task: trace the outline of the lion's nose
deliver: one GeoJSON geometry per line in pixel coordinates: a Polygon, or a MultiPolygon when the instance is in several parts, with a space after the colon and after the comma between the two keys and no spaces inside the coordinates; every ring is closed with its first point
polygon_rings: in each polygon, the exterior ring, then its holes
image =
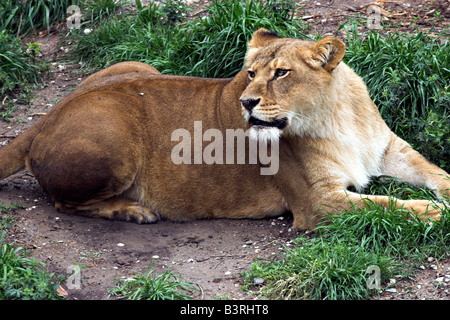
{"type": "Polygon", "coordinates": [[[250,98],[248,99],[239,99],[239,100],[246,109],[250,112],[251,112],[254,107],[258,105],[261,99],[260,98],[256,99],[250,98]]]}

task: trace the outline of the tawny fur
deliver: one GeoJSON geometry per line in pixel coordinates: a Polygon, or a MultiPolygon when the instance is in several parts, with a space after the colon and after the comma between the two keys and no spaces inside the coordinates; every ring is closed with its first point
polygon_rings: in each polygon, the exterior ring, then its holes
{"type": "MultiPolygon", "coordinates": [[[[42,187],[54,200],[58,210],[86,216],[135,221],[141,223],[152,222],[162,217],[178,221],[208,218],[262,218],[279,215],[288,210],[293,213],[295,228],[313,229],[324,215],[325,210],[350,209],[353,203],[364,206],[363,196],[388,207],[388,198],[384,196],[366,196],[346,190],[350,185],[359,190],[366,186],[371,176],[390,175],[411,183],[436,189],[440,196],[449,194],[450,181],[444,178],[447,173],[427,161],[387,127],[369,96],[364,83],[342,60],[345,52],[345,45],[337,39],[326,38],[316,43],[292,39],[281,39],[267,30],[259,29],[250,41],[245,64],[255,75],[250,81],[245,69],[231,79],[206,79],[161,75],[153,67],[133,62],[119,64],[103,70],[87,79],[73,92],[65,98],[39,122],[0,151],[0,180],[26,167],[34,174],[42,187]],[[289,125],[278,132],[276,128],[255,127],[248,131],[253,138],[279,143],[279,171],[273,175],[261,175],[260,164],[175,164],[170,154],[178,141],[172,141],[172,133],[181,127],[193,133],[194,121],[201,121],[203,132],[216,128],[225,135],[226,129],[248,129],[249,112],[241,106],[239,99],[260,99],[251,116],[267,122],[287,117],[289,125]],[[274,74],[278,69],[289,70],[285,75],[275,79],[274,74]]],[[[439,219],[439,208],[425,200],[397,201],[397,205],[410,209],[426,218],[439,219]]]]}

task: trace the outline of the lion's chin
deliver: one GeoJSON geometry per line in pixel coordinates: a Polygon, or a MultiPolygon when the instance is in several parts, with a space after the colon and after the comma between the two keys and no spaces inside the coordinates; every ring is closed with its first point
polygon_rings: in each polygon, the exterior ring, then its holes
{"type": "Polygon", "coordinates": [[[266,142],[277,142],[280,138],[283,129],[286,128],[288,122],[287,118],[277,119],[269,122],[258,119],[252,116],[247,114],[246,120],[251,126],[249,130],[249,139],[256,140],[266,142]]]}
{"type": "Polygon", "coordinates": [[[262,141],[266,143],[269,142],[278,142],[282,133],[282,130],[281,130],[276,127],[270,127],[255,125],[253,125],[249,130],[249,138],[252,140],[262,141]]]}

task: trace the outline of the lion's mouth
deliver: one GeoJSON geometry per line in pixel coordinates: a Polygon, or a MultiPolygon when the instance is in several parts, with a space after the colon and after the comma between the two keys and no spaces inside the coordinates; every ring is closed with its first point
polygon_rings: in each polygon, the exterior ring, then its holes
{"type": "Polygon", "coordinates": [[[251,115],[248,121],[251,125],[269,127],[275,127],[281,130],[283,130],[287,125],[287,120],[289,119],[285,118],[277,119],[269,122],[258,119],[252,116],[251,115]]]}

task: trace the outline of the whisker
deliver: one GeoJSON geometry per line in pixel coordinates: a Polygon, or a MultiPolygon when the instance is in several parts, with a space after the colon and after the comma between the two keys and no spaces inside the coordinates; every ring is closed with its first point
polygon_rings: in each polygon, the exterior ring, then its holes
{"type": "Polygon", "coordinates": [[[302,122],[309,120],[310,120],[309,117],[302,115],[299,114],[293,111],[282,108],[280,108],[280,113],[287,116],[291,116],[291,118],[299,121],[302,122]]]}

